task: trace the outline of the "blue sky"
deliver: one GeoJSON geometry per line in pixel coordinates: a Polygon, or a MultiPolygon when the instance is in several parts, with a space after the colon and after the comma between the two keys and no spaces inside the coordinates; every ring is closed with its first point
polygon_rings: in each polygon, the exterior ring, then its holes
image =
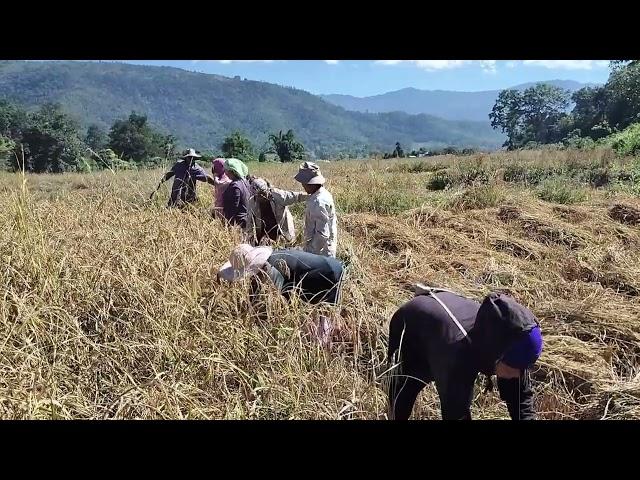
{"type": "Polygon", "coordinates": [[[428,90],[445,90],[474,91],[500,89],[527,82],[557,79],[596,83],[605,83],[608,77],[608,61],[596,60],[517,60],[513,61],[499,60],[402,60],[271,60],[140,60],[127,63],[172,66],[189,70],[231,76],[239,75],[245,78],[295,87],[316,94],[336,93],[358,96],[369,96],[409,87],[428,90]]]}

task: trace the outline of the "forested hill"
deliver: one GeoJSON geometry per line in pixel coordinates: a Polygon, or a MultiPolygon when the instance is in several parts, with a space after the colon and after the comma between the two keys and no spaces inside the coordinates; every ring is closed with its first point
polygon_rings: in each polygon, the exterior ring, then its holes
{"type": "Polygon", "coordinates": [[[216,149],[224,137],[234,130],[241,130],[259,147],[265,143],[269,133],[292,129],[307,148],[317,153],[376,149],[391,150],[397,141],[408,148],[418,143],[429,148],[447,146],[493,148],[503,143],[504,137],[485,122],[447,120],[429,115],[412,115],[405,113],[367,113],[347,111],[307,92],[263,82],[192,72],[170,67],[142,66],[109,62],[49,61],[1,61],[0,66],[0,96],[31,109],[48,102],[57,102],[84,127],[94,123],[108,130],[115,119],[126,117],[133,111],[147,115],[151,123],[165,132],[175,135],[183,145],[192,145],[200,149],[216,149]]]}

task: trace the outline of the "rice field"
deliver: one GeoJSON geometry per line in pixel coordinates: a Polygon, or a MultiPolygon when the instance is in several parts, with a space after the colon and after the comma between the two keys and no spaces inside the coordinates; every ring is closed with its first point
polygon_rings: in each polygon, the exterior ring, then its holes
{"type": "MultiPolygon", "coordinates": [[[[327,352],[308,339],[306,323],[317,307],[271,295],[258,305],[249,305],[246,284],[229,286],[216,283],[215,274],[241,236],[210,217],[211,186],[199,184],[199,203],[185,213],[165,208],[170,181],[151,202],[148,198],[162,174],[161,170],[52,175],[0,174],[0,419],[385,419],[387,406],[383,385],[388,322],[396,308],[411,297],[410,287],[416,281],[448,288],[479,299],[494,289],[508,292],[539,316],[546,347],[532,375],[540,419],[640,419],[640,164],[637,158],[617,158],[609,152],[533,151],[462,157],[447,156],[413,160],[319,162],[339,212],[338,256],[351,264],[340,307],[328,312],[342,323],[343,337],[327,352]]],[[[251,174],[262,176],[279,188],[300,189],[293,179],[298,164],[254,164],[249,165],[251,174]]],[[[509,418],[496,392],[484,393],[479,379],[471,414],[477,419],[509,418]]],[[[420,394],[412,418],[439,419],[439,401],[432,385],[420,394]]],[[[303,204],[292,209],[300,231],[303,204]]]]}

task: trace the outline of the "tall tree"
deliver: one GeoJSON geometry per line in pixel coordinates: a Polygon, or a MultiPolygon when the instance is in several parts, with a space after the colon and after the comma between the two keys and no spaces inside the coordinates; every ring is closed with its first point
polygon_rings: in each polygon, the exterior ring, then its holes
{"type": "Polygon", "coordinates": [[[101,128],[97,125],[93,124],[88,127],[86,135],[84,141],[91,149],[97,152],[98,150],[102,149],[106,146],[108,139],[106,132],[101,128]]]}
{"type": "Polygon", "coordinates": [[[396,142],[394,151],[393,152],[393,157],[400,158],[404,157],[404,152],[399,142],[396,142]]]}
{"type": "MultiPolygon", "coordinates": [[[[36,172],[50,172],[57,173],[75,170],[81,162],[84,153],[82,141],[78,137],[77,126],[73,120],[63,112],[60,104],[45,104],[36,112],[28,117],[27,124],[22,133],[21,139],[24,149],[24,166],[25,170],[36,172]]],[[[14,156],[12,160],[13,169],[22,169],[22,159],[17,160],[14,156]]]]}
{"type": "Polygon", "coordinates": [[[543,143],[552,143],[561,140],[566,133],[568,115],[566,111],[569,104],[569,92],[554,86],[543,84],[538,84],[523,91],[511,90],[505,90],[501,91],[489,116],[493,128],[500,128],[508,137],[504,145],[510,149],[519,148],[530,142],[543,143]]]}
{"type": "Polygon", "coordinates": [[[607,96],[606,103],[606,117],[610,125],[616,129],[621,130],[633,123],[640,122],[640,61],[627,61],[628,63],[621,65],[613,69],[605,86],[607,96]]]}
{"type": "Polygon", "coordinates": [[[228,158],[237,158],[244,161],[251,160],[253,156],[253,147],[249,139],[239,131],[235,131],[230,135],[225,138],[220,146],[224,156],[228,158]]]}
{"type": "Polygon", "coordinates": [[[599,86],[595,87],[585,87],[573,93],[572,100],[574,103],[574,107],[571,113],[572,119],[572,127],[578,136],[586,137],[590,137],[595,140],[610,133],[604,125],[608,125],[606,118],[606,110],[607,92],[605,86],[599,86]]]}
{"type": "Polygon", "coordinates": [[[8,138],[15,139],[19,137],[22,130],[25,126],[27,121],[27,113],[21,108],[3,99],[0,99],[0,134],[8,138]]]}
{"type": "Polygon", "coordinates": [[[115,121],[110,130],[108,147],[121,157],[125,159],[139,163],[153,157],[160,157],[165,155],[165,146],[167,138],[151,127],[148,123],[147,116],[138,114],[133,111],[127,119],[115,121]]]}
{"type": "Polygon", "coordinates": [[[278,134],[269,134],[269,140],[272,144],[275,151],[282,162],[291,162],[302,158],[305,150],[303,145],[295,139],[294,132],[290,129],[284,134],[280,130],[278,134]]]}

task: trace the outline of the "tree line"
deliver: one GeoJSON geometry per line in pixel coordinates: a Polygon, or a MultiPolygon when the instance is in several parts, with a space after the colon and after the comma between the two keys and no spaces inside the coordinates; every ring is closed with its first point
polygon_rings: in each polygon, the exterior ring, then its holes
{"type": "MultiPolygon", "coordinates": [[[[133,112],[127,118],[115,120],[108,132],[94,123],[83,133],[74,119],[64,112],[60,104],[49,103],[30,113],[19,106],[4,100],[0,100],[0,162],[5,169],[17,171],[61,173],[71,171],[88,171],[105,168],[154,167],[175,157],[179,141],[172,135],[162,133],[150,124],[146,115],[133,112]]],[[[202,152],[205,159],[218,156],[239,158],[245,161],[273,159],[288,163],[305,157],[305,148],[296,138],[292,130],[270,134],[267,143],[258,153],[247,137],[238,131],[232,133],[220,144],[220,152],[202,152]]]]}
{"type": "Polygon", "coordinates": [[[551,85],[539,84],[522,91],[510,90],[501,91],[489,116],[493,128],[499,129],[508,136],[503,146],[510,150],[535,147],[542,144],[559,144],[570,147],[583,148],[593,146],[598,142],[640,122],[640,60],[619,60],[610,62],[610,75],[605,85],[584,87],[572,94],[568,91],[551,85]]]}

